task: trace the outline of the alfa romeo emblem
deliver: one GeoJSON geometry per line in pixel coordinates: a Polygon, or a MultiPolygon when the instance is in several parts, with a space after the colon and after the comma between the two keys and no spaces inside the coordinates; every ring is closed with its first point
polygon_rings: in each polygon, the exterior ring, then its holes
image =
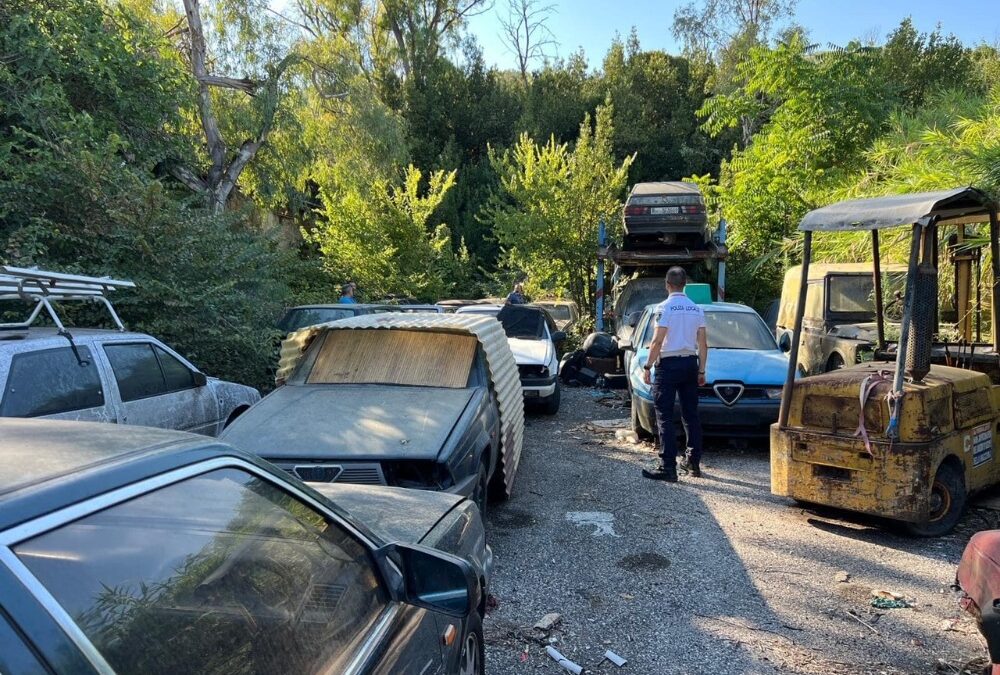
{"type": "Polygon", "coordinates": [[[744,391],[744,386],[739,383],[724,383],[722,384],[715,384],[713,388],[717,396],[725,405],[730,406],[734,405],[742,395],[744,391]]]}

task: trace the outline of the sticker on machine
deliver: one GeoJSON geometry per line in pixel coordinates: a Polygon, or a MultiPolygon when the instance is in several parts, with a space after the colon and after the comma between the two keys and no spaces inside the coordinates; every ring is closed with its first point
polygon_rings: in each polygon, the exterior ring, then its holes
{"type": "Polygon", "coordinates": [[[992,460],[993,451],[992,432],[990,423],[973,428],[971,437],[973,458],[973,466],[979,466],[992,460]]]}

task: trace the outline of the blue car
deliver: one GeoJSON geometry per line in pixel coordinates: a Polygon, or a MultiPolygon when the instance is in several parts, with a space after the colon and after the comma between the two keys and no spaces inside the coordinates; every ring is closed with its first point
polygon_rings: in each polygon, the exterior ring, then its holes
{"type": "MultiPolygon", "coordinates": [[[[762,438],[768,435],[769,426],[778,419],[783,382],[786,376],[788,357],[782,352],[761,318],[753,309],[741,304],[714,302],[700,302],[706,317],[709,352],[705,386],[699,391],[699,413],[705,435],[735,438],[762,438]]],[[[651,387],[643,382],[643,366],[647,359],[661,304],[647,305],[635,328],[628,367],[629,387],[631,393],[632,429],[643,439],[653,438],[657,432],[651,387]]],[[[675,404],[675,422],[681,431],[679,405],[675,404]]]]}

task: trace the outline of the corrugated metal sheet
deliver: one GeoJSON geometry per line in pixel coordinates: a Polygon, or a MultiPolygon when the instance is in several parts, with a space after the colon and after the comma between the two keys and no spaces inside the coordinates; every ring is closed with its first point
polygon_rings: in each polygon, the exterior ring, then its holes
{"type": "Polygon", "coordinates": [[[493,317],[474,314],[387,314],[364,315],[309,327],[291,334],[282,343],[276,385],[281,386],[294,371],[301,357],[316,336],[325,330],[374,329],[392,329],[437,332],[451,332],[474,335],[483,347],[491,376],[493,390],[498,402],[501,427],[501,443],[500,466],[507,495],[511,494],[522,450],[524,431],[524,404],[518,369],[501,324],[493,317]]]}

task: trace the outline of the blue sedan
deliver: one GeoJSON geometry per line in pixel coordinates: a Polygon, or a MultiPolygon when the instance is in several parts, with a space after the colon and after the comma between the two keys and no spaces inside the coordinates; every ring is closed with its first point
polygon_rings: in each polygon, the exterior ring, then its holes
{"type": "MultiPolygon", "coordinates": [[[[699,391],[699,414],[706,435],[736,438],[766,438],[770,425],[777,420],[788,361],[758,313],[745,305],[718,302],[700,304],[705,313],[709,350],[705,385],[699,391]]],[[[633,332],[633,354],[627,365],[632,406],[632,429],[642,438],[649,439],[656,435],[656,424],[651,387],[643,382],[642,367],[647,360],[650,345],[660,311],[660,304],[651,304],[646,307],[633,332]]],[[[675,404],[675,420],[681,430],[679,405],[675,404]]]]}

